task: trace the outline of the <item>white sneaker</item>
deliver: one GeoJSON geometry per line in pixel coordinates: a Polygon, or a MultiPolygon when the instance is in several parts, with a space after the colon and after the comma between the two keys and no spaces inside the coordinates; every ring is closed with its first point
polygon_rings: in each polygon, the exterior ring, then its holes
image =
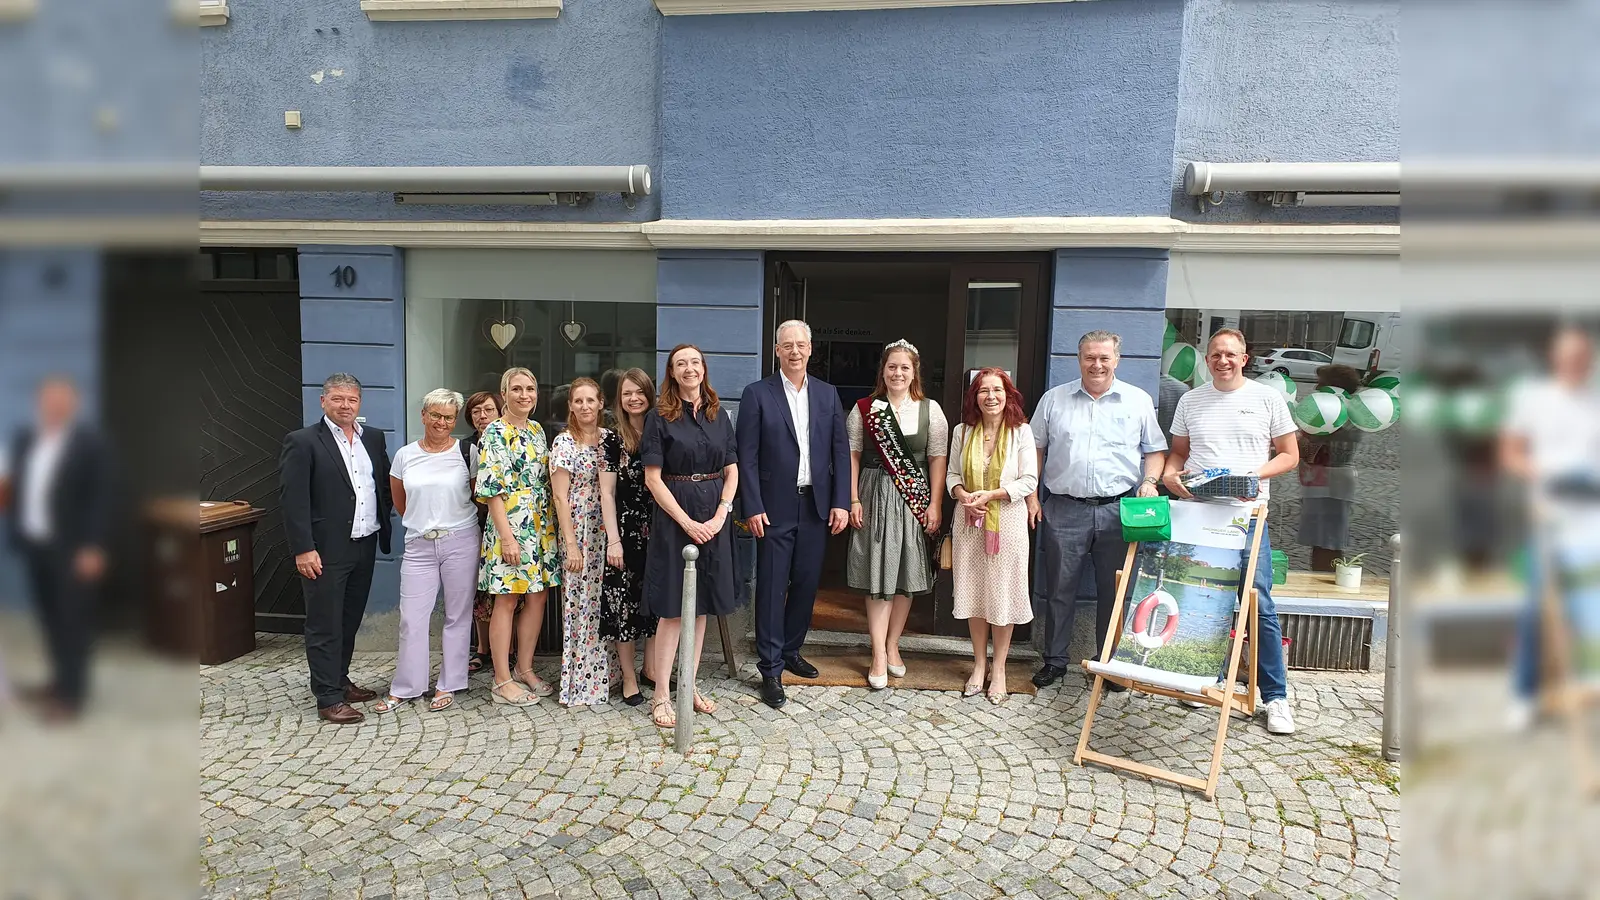
{"type": "Polygon", "coordinates": [[[1531,729],[1535,722],[1536,716],[1536,710],[1534,704],[1524,700],[1514,700],[1507,712],[1506,724],[1507,730],[1513,733],[1519,733],[1531,729]]]}
{"type": "Polygon", "coordinates": [[[1267,729],[1270,733],[1278,735],[1286,735],[1295,733],[1295,726],[1288,699],[1276,699],[1265,704],[1265,709],[1267,720],[1267,729]]]}

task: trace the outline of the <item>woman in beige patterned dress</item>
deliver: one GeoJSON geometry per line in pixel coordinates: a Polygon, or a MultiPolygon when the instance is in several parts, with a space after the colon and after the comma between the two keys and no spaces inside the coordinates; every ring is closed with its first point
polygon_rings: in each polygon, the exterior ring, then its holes
{"type": "Polygon", "coordinates": [[[971,697],[983,690],[986,672],[989,677],[988,700],[997,705],[1005,700],[1007,692],[1005,668],[1014,626],[1029,622],[1033,617],[1028,579],[1029,549],[1026,500],[1037,488],[1037,456],[1033,436],[1024,416],[1021,395],[1003,370],[987,367],[977,372],[964,398],[962,423],[955,428],[951,439],[947,485],[958,505],[953,522],[953,616],[968,620],[975,666],[963,693],[971,697]],[[992,636],[994,651],[993,663],[988,662],[988,646],[992,636]]]}

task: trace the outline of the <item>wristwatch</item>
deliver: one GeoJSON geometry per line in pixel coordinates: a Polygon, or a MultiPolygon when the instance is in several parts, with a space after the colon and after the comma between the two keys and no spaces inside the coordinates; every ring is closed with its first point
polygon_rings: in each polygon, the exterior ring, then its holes
{"type": "Polygon", "coordinates": [[[731,514],[733,507],[733,503],[730,499],[719,502],[719,506],[731,514]]]}
{"type": "Polygon", "coordinates": [[[1142,481],[1143,484],[1156,485],[1159,483],[1159,478],[1154,476],[1147,476],[1142,481]]]}

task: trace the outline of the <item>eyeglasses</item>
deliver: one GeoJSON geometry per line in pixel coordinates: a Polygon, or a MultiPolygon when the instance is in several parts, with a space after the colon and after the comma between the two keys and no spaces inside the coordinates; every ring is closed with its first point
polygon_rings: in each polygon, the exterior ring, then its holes
{"type": "Polygon", "coordinates": [[[431,411],[425,411],[425,415],[432,421],[443,423],[448,422],[453,422],[457,419],[457,415],[453,413],[449,414],[438,413],[430,410],[431,411]]]}

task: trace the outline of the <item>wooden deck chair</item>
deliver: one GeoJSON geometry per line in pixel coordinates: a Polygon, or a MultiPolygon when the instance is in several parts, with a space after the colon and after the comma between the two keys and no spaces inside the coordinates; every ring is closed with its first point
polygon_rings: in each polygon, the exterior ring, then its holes
{"type": "MultiPolygon", "coordinates": [[[[1122,569],[1117,574],[1116,596],[1108,632],[1098,660],[1085,660],[1082,665],[1093,677],[1088,708],[1073,761],[1077,766],[1089,762],[1202,791],[1208,799],[1213,799],[1221,770],[1224,744],[1233,709],[1253,716],[1255,708],[1254,678],[1239,688],[1242,661],[1250,674],[1256,672],[1258,640],[1246,640],[1246,636],[1257,634],[1257,595],[1253,587],[1264,517],[1264,508],[1256,507],[1234,520],[1234,528],[1243,524],[1251,538],[1243,550],[1217,550],[1202,543],[1194,545],[1226,556],[1237,552],[1242,563],[1236,608],[1231,614],[1208,617],[1206,637],[1213,641],[1228,640],[1225,669],[1220,685],[1216,673],[1198,674],[1161,669],[1149,644],[1173,638],[1182,607],[1161,585],[1163,574],[1156,574],[1156,588],[1133,609],[1127,607],[1128,596],[1140,580],[1142,564],[1152,561],[1162,563],[1166,547],[1175,542],[1131,544],[1122,569]],[[1211,705],[1218,708],[1218,721],[1208,777],[1200,778],[1088,749],[1094,719],[1108,682],[1139,692],[1211,705]],[[1139,663],[1117,656],[1124,633],[1137,647],[1146,648],[1139,663]],[[1151,634],[1157,607],[1166,607],[1166,620],[1162,635],[1151,634]],[[1242,659],[1246,645],[1249,649],[1248,660],[1242,659]],[[1133,637],[1142,631],[1144,640],[1133,637]]],[[[1197,502],[1174,500],[1174,532],[1178,532],[1179,506],[1197,502]]]]}

